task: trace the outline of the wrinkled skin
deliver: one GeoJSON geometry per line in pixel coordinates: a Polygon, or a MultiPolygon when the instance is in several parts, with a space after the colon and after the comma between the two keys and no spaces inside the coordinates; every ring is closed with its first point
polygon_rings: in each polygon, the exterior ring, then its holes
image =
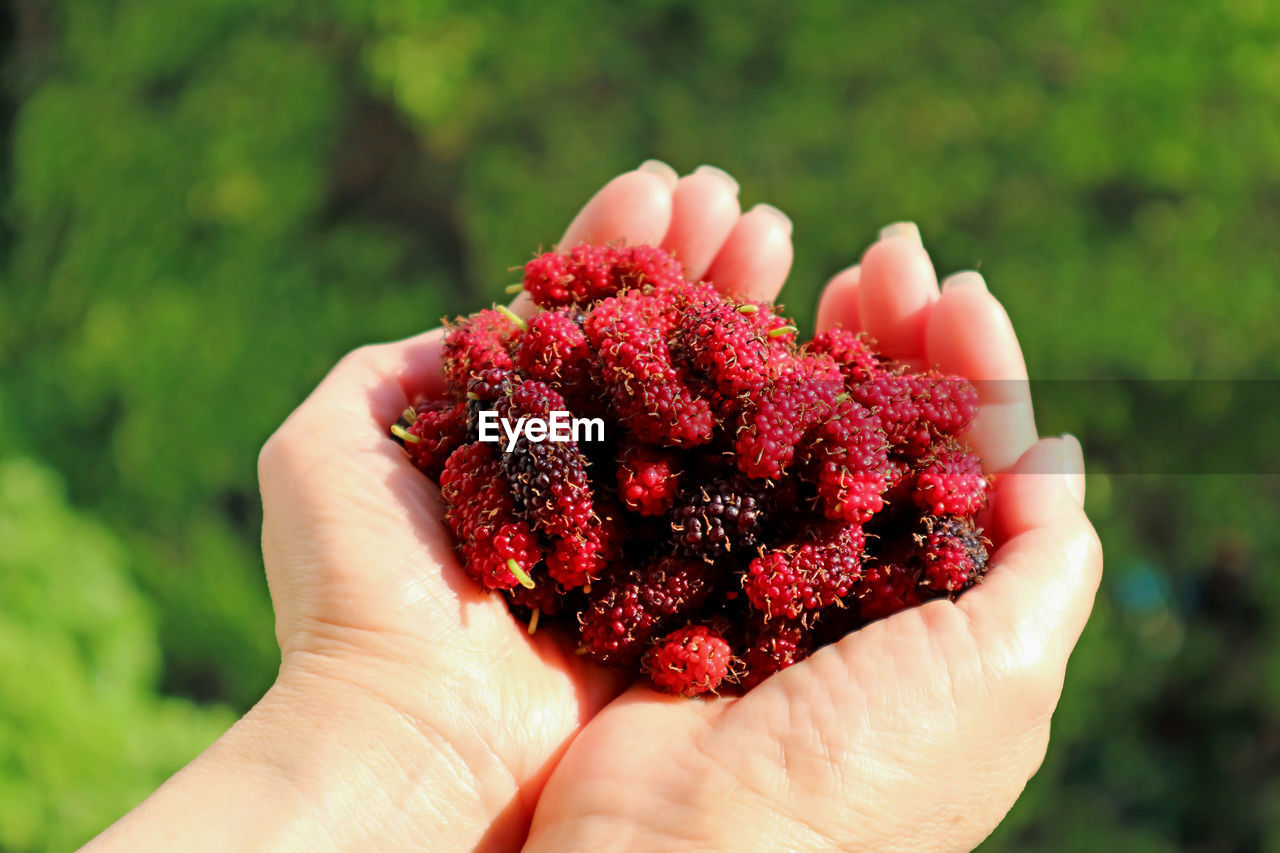
{"type": "MultiPolygon", "coordinates": [[[[409,465],[385,431],[415,395],[442,393],[439,329],[398,343],[361,348],[343,359],[265,445],[258,464],[264,507],[263,548],[282,655],[280,678],[260,704],[202,756],[96,841],[99,849],[193,849],[275,845],[308,849],[658,849],[796,849],[959,850],[972,848],[998,823],[1042,760],[1067,658],[1089,613],[1101,568],[1100,546],[1083,512],[1082,458],[1074,438],[1037,440],[1022,357],[1006,314],[975,272],[938,282],[914,226],[891,226],[854,266],[829,282],[819,307],[819,327],[865,328],[893,356],[994,383],[979,383],[982,409],[969,439],[997,479],[988,525],[998,546],[987,581],[956,602],[937,601],[872,624],[736,699],[685,700],[629,684],[573,655],[571,640],[548,630],[529,637],[498,596],[484,594],[465,576],[450,545],[436,487],[409,465]]],[[[558,245],[617,240],[661,244],[722,289],[754,300],[775,298],[791,266],[791,222],[765,205],[740,214],[735,181],[708,168],[682,178],[653,162],[610,182],[579,213],[558,245]]]]}

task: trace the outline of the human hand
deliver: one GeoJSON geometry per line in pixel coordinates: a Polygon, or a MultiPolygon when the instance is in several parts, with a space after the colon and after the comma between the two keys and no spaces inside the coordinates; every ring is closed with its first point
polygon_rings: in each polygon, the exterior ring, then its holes
{"type": "MultiPolygon", "coordinates": [[[[617,672],[596,668],[550,631],[531,636],[509,614],[502,596],[485,594],[463,573],[449,538],[437,487],[411,467],[386,430],[417,396],[443,396],[440,329],[397,343],[365,347],[346,356],[266,444],[258,463],[264,510],[263,549],[283,659],[278,680],[261,704],[207,752],[98,841],[136,849],[253,848],[277,845],[308,849],[353,848],[509,849],[521,845],[545,779],[575,733],[624,687],[617,672]]],[[[740,214],[736,182],[718,170],[704,168],[680,180],[667,166],[652,163],[612,180],[578,213],[559,245],[617,241],[658,243],[678,254],[693,275],[708,273],[725,288],[770,294],[780,287],[791,264],[790,222],[769,207],[740,214]]]]}
{"type": "MultiPolygon", "coordinates": [[[[446,811],[431,800],[386,821],[415,833],[437,832],[444,823],[468,846],[474,838],[502,845],[522,840],[543,782],[567,742],[621,687],[618,674],[591,665],[551,631],[530,637],[510,616],[501,596],[481,592],[460,568],[443,517],[438,489],[404,461],[402,452],[386,438],[386,429],[416,396],[443,396],[438,349],[443,336],[438,330],[418,339],[359,350],[344,360],[266,445],[259,465],[265,511],[263,543],[284,660],[282,678],[354,687],[395,711],[407,733],[425,733],[423,773],[441,777],[452,796],[446,811]]],[[[740,216],[736,183],[718,171],[706,170],[677,182],[674,172],[646,169],[622,175],[600,191],[571,224],[560,242],[662,241],[697,274],[707,270],[726,287],[779,287],[790,266],[790,224],[766,208],[740,216]]],[[[340,689],[328,701],[350,694],[340,689]]]]}
{"type": "Polygon", "coordinates": [[[939,286],[915,227],[902,224],[887,229],[860,264],[830,281],[819,308],[819,330],[835,324],[867,330],[891,356],[968,376],[978,386],[981,411],[968,439],[997,481],[987,524],[997,547],[985,582],[953,602],[939,599],[867,626],[762,683],[744,697],[697,701],[666,696],[639,684],[603,709],[578,736],[545,785],[526,850],[608,849],[841,850],[969,850],[999,823],[1043,758],[1067,660],[1089,614],[1101,571],[1101,546],[1084,513],[1083,457],[1075,438],[1036,440],[1025,366],[1008,317],[976,273],[959,273],[939,286]]]}

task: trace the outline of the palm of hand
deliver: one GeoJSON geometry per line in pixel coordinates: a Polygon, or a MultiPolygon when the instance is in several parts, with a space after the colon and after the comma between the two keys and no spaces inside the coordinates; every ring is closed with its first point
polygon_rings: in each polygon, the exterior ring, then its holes
{"type": "MultiPolygon", "coordinates": [[[[447,741],[462,781],[498,820],[487,837],[520,832],[538,804],[531,842],[560,846],[625,832],[638,841],[706,840],[706,815],[751,839],[774,833],[826,846],[911,844],[905,829],[960,818],[948,839],[977,840],[993,826],[1038,763],[1065,656],[1083,621],[1096,579],[1096,546],[1074,498],[1062,499],[1062,449],[1044,441],[1018,463],[1023,473],[1055,463],[1054,477],[1021,476],[1014,463],[1035,441],[1020,352],[1003,312],[982,286],[955,287],[940,295],[919,241],[900,237],[880,241],[857,268],[834,278],[819,310],[819,323],[865,327],[891,354],[983,379],[1009,379],[983,390],[983,410],[970,440],[996,472],[1013,471],[999,486],[991,522],[1003,545],[990,582],[954,604],[940,601],[869,626],[738,698],[701,702],[668,698],[638,685],[609,704],[621,686],[618,675],[587,664],[553,633],[528,637],[499,598],[477,590],[455,561],[434,486],[409,467],[383,432],[414,395],[439,391],[439,334],[359,351],[345,359],[263,450],[264,546],[286,666],[374,694],[427,739],[447,741]],[[994,793],[985,774],[991,749],[1018,755],[1013,781],[994,793]],[[1057,640],[1024,625],[1036,581],[1051,583],[1049,601],[1037,604],[1037,618],[1062,628],[1057,640]],[[919,776],[938,776],[931,803],[919,776]],[[942,751],[946,773],[929,766],[942,751]]],[[[576,219],[560,245],[625,238],[664,244],[721,286],[759,298],[775,297],[790,264],[790,226],[765,209],[738,216],[736,188],[712,173],[696,173],[677,185],[644,171],[626,174],[606,187],[576,219]]]]}
{"type": "Polygon", "coordinates": [[[420,736],[433,746],[444,744],[453,762],[427,772],[450,774],[443,780],[481,799],[472,816],[477,834],[493,838],[524,833],[545,776],[568,740],[617,691],[612,674],[590,665],[547,632],[532,637],[510,616],[502,597],[483,593],[459,566],[442,514],[438,488],[405,462],[402,452],[383,432],[409,402],[397,379],[404,371],[431,370],[438,336],[427,336],[402,365],[381,360],[390,353],[377,347],[353,352],[265,447],[260,462],[264,507],[264,550],[283,656],[282,677],[337,684],[337,691],[367,695],[393,712],[411,742],[420,736]],[[309,458],[306,447],[335,446],[322,458],[309,458]]]}

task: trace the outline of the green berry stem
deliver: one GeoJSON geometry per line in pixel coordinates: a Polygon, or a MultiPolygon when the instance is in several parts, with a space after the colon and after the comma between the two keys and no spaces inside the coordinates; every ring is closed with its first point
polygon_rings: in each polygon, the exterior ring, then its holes
{"type": "Polygon", "coordinates": [[[516,294],[522,292],[524,289],[523,281],[505,286],[505,292],[509,294],[516,294]]]}
{"type": "Polygon", "coordinates": [[[420,438],[408,432],[397,423],[392,425],[390,429],[392,433],[404,441],[409,443],[416,444],[420,442],[420,438]]]}
{"type": "Polygon", "coordinates": [[[786,325],[773,329],[768,332],[768,336],[772,338],[780,337],[788,334],[792,334],[798,332],[798,327],[791,325],[786,325]]]}
{"type": "Polygon", "coordinates": [[[527,331],[528,327],[527,322],[504,305],[495,305],[495,310],[513,323],[522,331],[527,331]]]}
{"type": "Polygon", "coordinates": [[[517,579],[521,585],[528,589],[533,589],[535,586],[535,582],[525,571],[514,558],[508,558],[507,563],[507,567],[517,579]]]}

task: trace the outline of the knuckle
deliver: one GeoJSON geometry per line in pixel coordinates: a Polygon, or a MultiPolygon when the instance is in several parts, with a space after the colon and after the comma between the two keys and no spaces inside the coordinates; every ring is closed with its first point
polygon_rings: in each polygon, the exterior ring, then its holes
{"type": "Polygon", "coordinates": [[[316,435],[322,420],[316,401],[328,387],[333,391],[331,384],[335,377],[343,374],[354,376],[374,371],[385,358],[385,345],[365,344],[350,351],[341,358],[318,388],[286,419],[264,443],[258,454],[258,475],[260,483],[272,474],[278,474],[292,462],[299,461],[297,452],[292,449],[305,442],[306,437],[316,435]]]}
{"type": "Polygon", "coordinates": [[[297,446],[306,443],[300,440],[306,429],[304,411],[304,407],[299,407],[266,440],[259,451],[257,462],[257,471],[260,488],[264,488],[277,478],[293,476],[298,458],[297,446]]]}
{"type": "Polygon", "coordinates": [[[272,473],[277,468],[280,449],[287,443],[281,437],[288,426],[287,422],[272,433],[263,444],[259,451],[257,461],[257,472],[259,485],[269,479],[272,473]]]}
{"type": "Polygon", "coordinates": [[[362,370],[370,368],[378,362],[383,346],[378,344],[364,344],[346,353],[339,361],[336,369],[349,370],[353,369],[362,370]]]}

